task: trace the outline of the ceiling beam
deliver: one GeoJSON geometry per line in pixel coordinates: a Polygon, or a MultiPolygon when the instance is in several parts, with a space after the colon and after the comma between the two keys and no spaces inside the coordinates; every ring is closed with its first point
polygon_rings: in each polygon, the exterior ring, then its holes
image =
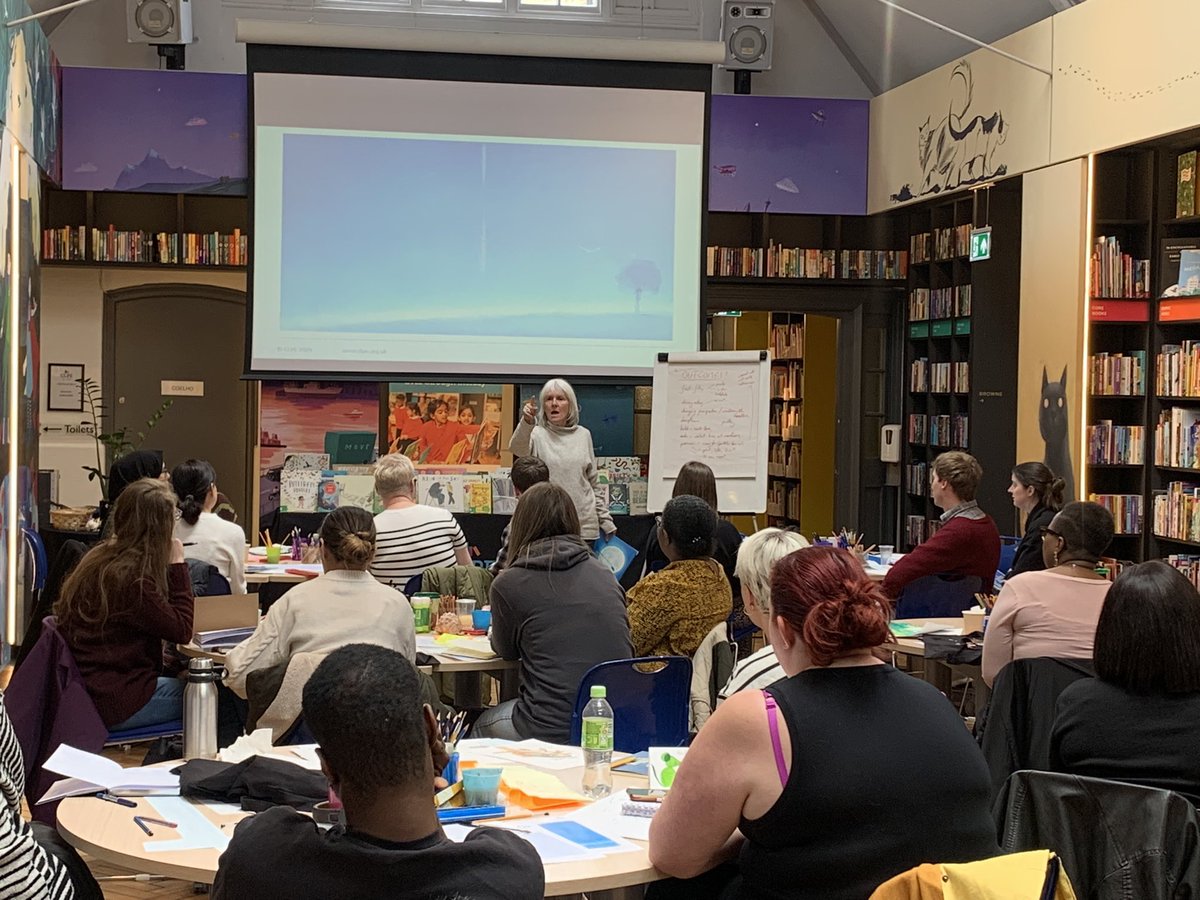
{"type": "Polygon", "coordinates": [[[829,18],[817,0],[803,0],[810,12],[873,96],[878,96],[883,93],[880,85],[862,61],[829,18]]]}

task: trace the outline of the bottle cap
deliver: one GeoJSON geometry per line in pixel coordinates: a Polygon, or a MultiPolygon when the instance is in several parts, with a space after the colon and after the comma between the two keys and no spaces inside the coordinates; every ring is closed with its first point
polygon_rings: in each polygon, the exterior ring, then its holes
{"type": "Polygon", "coordinates": [[[206,670],[211,670],[213,667],[213,662],[211,658],[195,657],[189,660],[189,671],[206,670]]]}
{"type": "Polygon", "coordinates": [[[594,699],[599,698],[606,698],[606,687],[603,685],[592,685],[590,688],[590,697],[594,699]]]}

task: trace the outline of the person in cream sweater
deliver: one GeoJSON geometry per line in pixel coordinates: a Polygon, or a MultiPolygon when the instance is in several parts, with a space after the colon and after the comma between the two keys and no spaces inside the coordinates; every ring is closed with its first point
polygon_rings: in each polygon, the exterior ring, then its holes
{"type": "Polygon", "coordinates": [[[410,661],[415,660],[415,629],[412,609],[404,594],[377,581],[367,570],[374,555],[376,532],[371,514],[357,507],[340,507],[327,515],[321,530],[323,574],[312,581],[294,586],[273,605],[250,638],[227,653],[225,684],[241,697],[246,697],[246,680],[249,672],[274,666],[301,652],[330,652],[347,644],[366,643],[387,647],[404,655],[410,661]]]}
{"type": "Polygon", "coordinates": [[[566,490],[576,507],[581,527],[581,538],[590,543],[602,534],[608,539],[617,531],[605,501],[597,494],[598,478],[591,432],[579,424],[579,406],[573,387],[563,379],[552,379],[542,387],[537,404],[532,399],[525,404],[521,418],[509,442],[509,448],[517,456],[534,456],[544,461],[549,469],[550,481],[566,490]]]}

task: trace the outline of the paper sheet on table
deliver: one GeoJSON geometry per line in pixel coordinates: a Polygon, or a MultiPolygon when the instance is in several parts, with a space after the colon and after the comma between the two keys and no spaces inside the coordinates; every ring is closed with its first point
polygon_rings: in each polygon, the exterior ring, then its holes
{"type": "Polygon", "coordinates": [[[577,746],[560,745],[534,739],[515,742],[506,742],[501,746],[486,749],[481,755],[508,765],[521,765],[534,766],[541,769],[564,770],[584,766],[583,750],[577,746]]]}
{"type": "Polygon", "coordinates": [[[489,639],[484,636],[458,635],[448,634],[437,635],[430,634],[417,635],[416,649],[429,655],[476,660],[485,660],[496,659],[497,655],[491,647],[489,639]]]}
{"type": "Polygon", "coordinates": [[[629,801],[625,791],[618,791],[606,798],[592,803],[569,815],[570,818],[607,835],[644,841],[649,840],[650,817],[644,817],[623,815],[621,811],[623,804],[629,801]]]}
{"type": "Polygon", "coordinates": [[[174,835],[171,839],[159,839],[144,841],[145,852],[171,852],[202,849],[213,849],[224,850],[228,845],[233,829],[223,830],[204,815],[199,807],[186,799],[178,797],[155,797],[146,801],[161,818],[176,823],[178,829],[169,829],[149,822],[149,826],[155,831],[155,838],[161,833],[174,835]]]}
{"type": "Polygon", "coordinates": [[[239,763],[255,756],[262,756],[289,762],[312,771],[320,771],[320,764],[316,754],[316,745],[272,746],[272,729],[257,729],[249,735],[242,735],[232,744],[218,751],[218,760],[229,763],[239,763]]]}
{"type": "Polygon", "coordinates": [[[557,776],[522,766],[504,766],[501,783],[507,794],[509,803],[521,806],[532,811],[540,811],[574,806],[586,802],[587,798],[569,789],[557,776]]]}
{"type": "Polygon", "coordinates": [[[545,830],[541,827],[531,828],[522,827],[518,836],[532,844],[537,851],[543,863],[547,865],[551,864],[593,860],[600,858],[603,854],[567,840],[560,836],[545,830]]]}
{"type": "Polygon", "coordinates": [[[83,751],[63,743],[44,764],[45,769],[68,777],[53,784],[38,802],[39,804],[54,801],[62,798],[106,790],[114,794],[142,795],[147,794],[179,794],[179,777],[165,768],[155,767],[125,769],[114,761],[99,755],[83,751]]]}

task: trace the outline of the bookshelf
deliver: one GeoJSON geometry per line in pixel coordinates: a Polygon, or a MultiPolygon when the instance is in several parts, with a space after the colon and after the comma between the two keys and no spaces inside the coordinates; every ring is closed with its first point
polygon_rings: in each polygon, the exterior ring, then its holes
{"type": "Polygon", "coordinates": [[[778,311],[713,316],[710,323],[710,349],[771,350],[767,523],[780,527],[797,526],[805,535],[828,534],[835,532],[834,520],[835,446],[837,426],[834,388],[837,376],[837,319],[826,316],[778,311]]]}
{"type": "Polygon", "coordinates": [[[244,270],[248,255],[248,206],[246,197],[224,195],[67,191],[50,187],[43,191],[42,265],[56,266],[110,266],[244,270]]]}
{"type": "MultiPolygon", "coordinates": [[[[738,260],[747,257],[751,264],[736,270],[751,274],[706,276],[705,307],[710,323],[719,323],[721,312],[741,312],[740,333],[748,334],[751,313],[765,313],[758,341],[745,347],[767,348],[772,314],[827,317],[837,325],[820,351],[830,353],[827,380],[821,382],[821,399],[831,403],[835,434],[820,475],[833,495],[831,514],[801,528],[808,535],[829,530],[820,521],[830,521],[833,530],[844,526],[867,532],[875,542],[895,543],[895,492],[886,466],[879,459],[879,433],[883,423],[897,421],[899,397],[890,391],[901,362],[893,338],[897,326],[892,317],[907,282],[901,275],[907,262],[906,218],[901,214],[874,216],[799,215],[747,212],[711,212],[706,219],[706,246],[735,249],[738,260]],[[776,264],[797,249],[806,250],[804,278],[797,264],[779,269],[776,264]],[[779,271],[794,273],[794,277],[777,275],[779,271]],[[777,261],[767,268],[773,253],[777,261]],[[761,258],[762,269],[752,265],[761,258]]],[[[818,351],[809,327],[805,344],[808,388],[803,406],[806,425],[803,458],[811,468],[820,456],[811,453],[813,410],[813,353],[818,351]]],[[[707,347],[730,346],[713,341],[719,330],[710,324],[707,347]]],[[[729,271],[715,265],[713,272],[729,271]]],[[[738,523],[752,530],[751,522],[738,523]]]]}
{"type": "Polygon", "coordinates": [[[971,264],[968,259],[970,234],[975,214],[974,195],[960,195],[917,207],[908,215],[910,271],[903,306],[905,392],[901,424],[903,441],[899,546],[910,549],[936,533],[941,512],[929,497],[930,466],[938,454],[955,449],[968,451],[979,459],[985,474],[978,499],[982,508],[995,517],[1004,533],[1011,502],[1002,490],[1009,484],[994,473],[1008,471],[1015,462],[1015,438],[1011,424],[1015,419],[1016,370],[1012,363],[1011,335],[1017,322],[1020,268],[1020,184],[1017,180],[992,187],[987,207],[996,238],[991,259],[971,264]]]}

